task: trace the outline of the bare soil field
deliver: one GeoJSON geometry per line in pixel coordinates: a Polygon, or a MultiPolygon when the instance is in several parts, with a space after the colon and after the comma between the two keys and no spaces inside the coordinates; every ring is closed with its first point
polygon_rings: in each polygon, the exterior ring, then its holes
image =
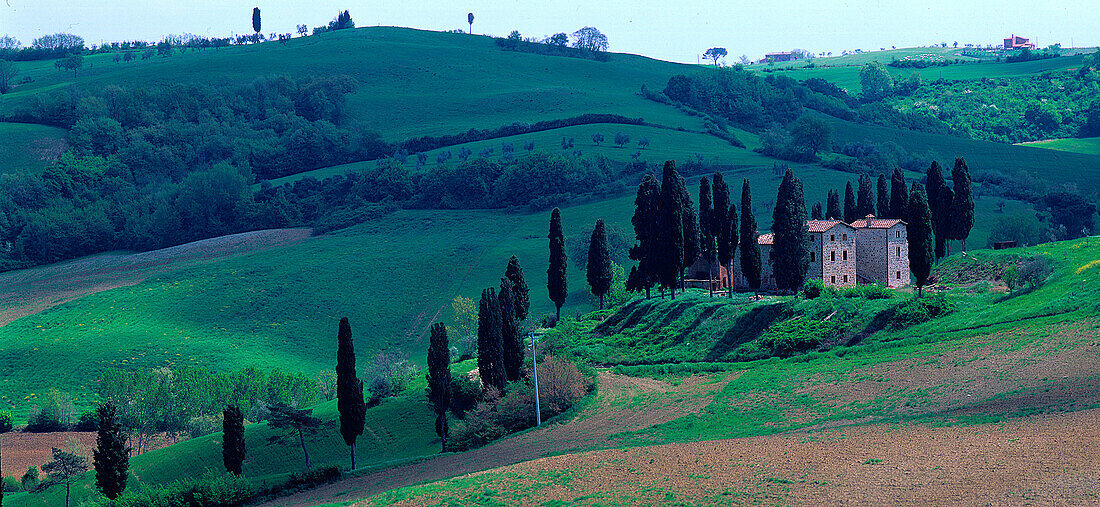
{"type": "Polygon", "coordinates": [[[310,236],[311,230],[306,228],[255,231],[219,237],[158,250],[133,254],[127,253],[109,253],[60,263],[4,273],[0,273],[0,326],[22,317],[36,313],[73,299],[118,287],[133,285],[151,277],[218,259],[223,259],[302,241],[310,236]]]}
{"type": "Polygon", "coordinates": [[[546,502],[584,505],[716,504],[764,503],[810,505],[821,504],[1022,505],[1026,504],[1093,505],[1100,501],[1100,408],[1072,413],[1048,414],[972,426],[932,427],[924,425],[872,425],[755,437],[592,452],[549,457],[438,483],[415,489],[415,496],[398,498],[382,495],[356,505],[388,504],[395,499],[397,505],[476,505],[491,497],[495,504],[542,504],[546,502]]]}
{"type": "Polygon", "coordinates": [[[557,424],[549,424],[468,452],[442,455],[427,460],[352,478],[274,501],[268,505],[304,505],[355,500],[400,487],[441,479],[521,462],[549,455],[574,451],[583,448],[615,446],[614,434],[626,430],[636,430],[667,422],[686,414],[699,411],[713,401],[715,395],[740,374],[732,373],[717,381],[709,381],[707,376],[690,377],[676,384],[658,380],[625,376],[603,371],[598,376],[599,393],[593,405],[588,407],[576,418],[557,424]]]}
{"type": "MultiPolygon", "coordinates": [[[[41,465],[52,459],[52,448],[67,449],[70,441],[74,441],[80,450],[89,458],[96,443],[96,432],[68,432],[34,433],[10,432],[0,435],[0,444],[3,450],[1,469],[5,475],[13,475],[19,478],[31,465],[41,469],[41,465]]],[[[168,446],[179,441],[175,437],[160,435],[147,446],[146,452],[168,446]]],[[[139,454],[134,450],[133,455],[139,454]]]]}

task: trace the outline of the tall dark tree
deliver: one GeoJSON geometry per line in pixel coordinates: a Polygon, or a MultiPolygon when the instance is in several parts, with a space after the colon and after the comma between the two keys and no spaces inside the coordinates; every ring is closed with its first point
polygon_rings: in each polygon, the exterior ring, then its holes
{"type": "Polygon", "coordinates": [[[502,357],[506,381],[519,380],[522,366],[524,351],[518,323],[515,315],[514,284],[506,277],[501,279],[500,290],[498,298],[500,304],[502,357]]]}
{"type": "Polygon", "coordinates": [[[529,312],[530,305],[529,296],[529,289],[526,283],[523,272],[517,257],[514,254],[509,260],[506,270],[505,275],[513,284],[513,294],[515,302],[515,315],[517,320],[521,321],[525,320],[529,312]]]}
{"type": "Polygon", "coordinates": [[[700,180],[699,201],[700,254],[708,266],[708,289],[713,296],[713,267],[717,259],[717,243],[715,223],[715,214],[713,208],[713,200],[710,182],[707,177],[702,177],[700,180]]]}
{"type": "Polygon", "coordinates": [[[680,272],[679,270],[681,289],[684,289],[684,271],[696,262],[701,254],[698,214],[691,196],[685,185],[682,188],[682,194],[680,200],[683,206],[682,210],[684,238],[684,255],[680,265],[680,272]]]}
{"type": "Polygon", "coordinates": [[[888,182],[884,174],[880,174],[877,180],[877,211],[876,216],[880,218],[889,216],[890,212],[890,199],[891,197],[888,182]]]}
{"type": "Polygon", "coordinates": [[[952,173],[954,189],[953,201],[951,207],[951,230],[950,239],[961,240],[964,253],[966,250],[966,241],[973,226],[975,218],[974,209],[974,202],[971,178],[967,164],[963,158],[957,158],[952,173]]]}
{"type": "Polygon", "coordinates": [[[948,243],[950,239],[952,231],[952,218],[951,209],[954,198],[954,192],[945,183],[937,193],[936,206],[932,209],[934,225],[935,245],[935,252],[937,260],[946,256],[948,249],[948,243]]]}
{"type": "Polygon", "coordinates": [[[875,208],[874,185],[869,175],[861,174],[859,178],[856,215],[855,220],[865,217],[869,214],[873,215],[875,212],[875,208]]]}
{"type": "Polygon", "coordinates": [[[908,204],[908,191],[904,175],[900,168],[895,168],[891,180],[890,212],[887,216],[888,218],[903,219],[907,216],[908,204]]]}
{"type": "Polygon", "coordinates": [[[568,293],[566,273],[567,267],[567,256],[565,250],[565,241],[561,221],[561,217],[559,208],[554,208],[551,215],[549,235],[549,266],[547,271],[548,277],[547,285],[550,299],[556,304],[556,319],[560,320],[560,307],[565,303],[568,293]]]}
{"type": "Polygon", "coordinates": [[[446,414],[450,404],[452,377],[450,369],[450,354],[448,337],[445,325],[441,323],[436,323],[431,327],[429,348],[427,358],[427,396],[430,404],[436,414],[436,433],[441,437],[442,451],[447,451],[448,423],[446,414]]]}
{"type": "Polygon", "coordinates": [[[829,191],[825,216],[828,220],[839,220],[845,217],[841,209],[839,194],[835,189],[830,189],[829,191]]]}
{"type": "Polygon", "coordinates": [[[811,220],[823,220],[824,218],[822,206],[820,202],[815,202],[812,208],[811,215],[811,220]]]}
{"type": "Polygon", "coordinates": [[[858,208],[854,190],[850,182],[846,184],[843,214],[843,219],[846,223],[850,223],[854,221],[858,218],[858,208]]]}
{"type": "Polygon", "coordinates": [[[931,212],[924,187],[914,182],[908,200],[908,210],[906,218],[909,261],[911,271],[918,287],[918,297],[922,296],[922,291],[930,273],[934,255],[933,248],[934,239],[931,212]]]}
{"type": "Polygon", "coordinates": [[[483,290],[479,305],[478,324],[478,357],[477,361],[480,378],[486,388],[493,387],[503,390],[506,382],[506,375],[503,362],[503,346],[501,328],[500,304],[495,289],[489,288],[483,290]]]}
{"type": "Polygon", "coordinates": [[[600,298],[600,309],[604,308],[604,297],[611,288],[612,277],[610,251],[604,221],[601,219],[597,219],[590,241],[586,271],[587,280],[593,294],[600,298]]]}
{"type": "Polygon", "coordinates": [[[650,290],[657,282],[659,273],[660,257],[660,243],[659,238],[662,215],[660,211],[660,185],[652,174],[646,174],[639,185],[635,201],[635,210],[631,220],[635,231],[637,242],[630,250],[629,257],[639,262],[631,285],[638,290],[645,290],[647,300],[650,296],[650,290]]]}
{"type": "Polygon", "coordinates": [[[952,199],[943,199],[942,194],[950,190],[944,179],[941,165],[936,161],[932,161],[926,175],[925,187],[928,204],[931,212],[935,241],[935,249],[936,259],[943,257],[946,252],[946,246],[948,231],[944,225],[948,224],[949,209],[941,209],[941,205],[945,202],[950,203],[952,199]]]}
{"type": "Polygon", "coordinates": [[[664,165],[659,208],[661,213],[659,236],[659,248],[658,277],[661,285],[669,289],[671,297],[675,298],[675,289],[679,280],[685,251],[684,228],[684,204],[681,200],[686,193],[683,178],[677,173],[674,161],[666,161],[664,165]]]}
{"type": "MultiPolygon", "coordinates": [[[[732,283],[732,261],[737,243],[736,209],[731,205],[729,189],[721,174],[716,172],[713,176],[713,188],[712,229],[716,244],[716,260],[720,267],[725,266],[727,278],[732,283]]],[[[728,292],[732,297],[732,286],[728,292]]]]}
{"type": "Polygon", "coordinates": [[[774,243],[772,263],[778,290],[792,292],[800,290],[806,279],[806,274],[809,264],[809,236],[806,223],[807,218],[802,182],[794,175],[792,170],[788,168],[779,187],[775,206],[773,210],[773,223],[774,243]]]}
{"type": "Polygon", "coordinates": [[[352,333],[348,319],[344,316],[339,323],[338,332],[338,345],[336,366],[338,409],[340,416],[340,432],[346,444],[351,448],[351,470],[357,469],[355,441],[363,432],[365,423],[366,407],[363,394],[363,382],[357,377],[356,368],[356,361],[352,333]]]}
{"type": "Polygon", "coordinates": [[[745,278],[750,289],[757,292],[761,285],[761,257],[758,242],[758,227],[752,207],[752,201],[749,180],[745,178],[743,184],[741,202],[740,238],[740,261],[742,273],[745,278]]]}
{"type": "Polygon", "coordinates": [[[321,425],[321,419],[312,416],[312,409],[297,409],[281,402],[271,405],[270,410],[269,427],[277,429],[288,429],[297,434],[300,446],[303,452],[305,464],[307,471],[312,471],[312,465],[304,438],[305,433],[315,433],[321,425]]]}
{"type": "Polygon", "coordinates": [[[261,12],[259,7],[254,7],[252,14],[252,26],[255,33],[258,34],[261,32],[261,12]]]}
{"type": "Polygon", "coordinates": [[[128,477],[130,448],[126,444],[127,438],[122,429],[115,405],[109,402],[100,405],[96,410],[97,428],[96,447],[93,452],[93,461],[95,472],[97,488],[108,498],[112,500],[116,499],[126,487],[128,477]]]}
{"type": "Polygon", "coordinates": [[[223,429],[222,447],[223,463],[227,471],[238,476],[242,474],[244,460],[246,456],[244,433],[243,413],[236,405],[228,405],[223,411],[223,419],[222,423],[223,429]]]}

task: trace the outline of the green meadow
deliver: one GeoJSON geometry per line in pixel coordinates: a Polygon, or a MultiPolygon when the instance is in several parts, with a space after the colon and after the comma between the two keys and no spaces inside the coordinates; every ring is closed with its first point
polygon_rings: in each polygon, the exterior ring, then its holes
{"type": "Polygon", "coordinates": [[[1021,143],[1022,146],[1047,149],[1089,155],[1100,155],[1100,138],[1066,138],[1064,139],[1055,139],[1033,142],[1021,143]]]}
{"type": "Polygon", "coordinates": [[[31,124],[0,122],[0,174],[17,174],[38,172],[47,167],[68,147],[65,130],[60,128],[31,124]]]}

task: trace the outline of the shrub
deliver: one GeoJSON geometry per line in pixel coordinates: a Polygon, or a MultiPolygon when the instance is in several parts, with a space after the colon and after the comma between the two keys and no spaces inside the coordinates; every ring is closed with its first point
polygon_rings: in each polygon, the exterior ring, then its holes
{"type": "Polygon", "coordinates": [[[822,342],[835,341],[844,328],[841,323],[842,319],[825,321],[816,319],[809,316],[803,316],[784,321],[770,327],[760,339],[761,347],[773,356],[786,357],[819,347],[822,342]]]}
{"type": "Polygon", "coordinates": [[[1027,262],[1020,268],[1018,277],[1016,281],[1017,285],[1032,288],[1037,288],[1052,274],[1053,270],[1049,258],[1045,256],[1036,256],[1027,262]]]}
{"type": "Polygon", "coordinates": [[[449,408],[457,417],[461,418],[465,417],[466,411],[475,408],[482,398],[482,391],[480,383],[472,380],[467,376],[460,373],[452,372],[452,382],[450,402],[449,408]]]}
{"type": "Polygon", "coordinates": [[[953,305],[949,302],[944,294],[940,293],[929,297],[913,298],[895,308],[894,312],[889,321],[890,329],[901,329],[929,321],[947,314],[953,309],[953,305]]]}
{"type": "Polygon", "coordinates": [[[577,401],[587,394],[591,388],[591,380],[580,372],[576,365],[566,360],[553,356],[545,356],[538,364],[538,369],[540,396],[540,411],[544,419],[551,417],[567,410],[577,401]]]}
{"type": "Polygon", "coordinates": [[[814,299],[820,296],[824,288],[823,282],[814,279],[806,282],[803,287],[802,294],[805,299],[814,299]]]}
{"type": "Polygon", "coordinates": [[[187,423],[186,428],[187,433],[191,438],[195,438],[211,434],[217,432],[222,431],[222,415],[208,414],[190,418],[187,423]]]}
{"type": "Polygon", "coordinates": [[[113,501],[104,498],[97,504],[103,507],[218,507],[240,505],[251,499],[255,493],[245,478],[227,473],[211,474],[198,478],[180,481],[164,486],[154,486],[128,491],[113,501]]]}
{"type": "Polygon", "coordinates": [[[12,431],[13,427],[12,417],[10,412],[0,412],[0,433],[6,433],[12,431]]]}
{"type": "Polygon", "coordinates": [[[20,480],[21,486],[24,491],[33,491],[40,483],[39,471],[35,466],[30,466],[20,480]]]}
{"type": "Polygon", "coordinates": [[[417,370],[416,366],[407,360],[406,356],[400,352],[389,352],[376,355],[374,362],[366,373],[367,382],[372,402],[376,404],[378,400],[396,395],[405,390],[417,370]]]}
{"type": "Polygon", "coordinates": [[[28,424],[25,431],[32,432],[53,432],[67,430],[73,422],[75,411],[71,395],[52,388],[44,398],[41,405],[34,405],[28,417],[28,424]]]}
{"type": "Polygon", "coordinates": [[[844,297],[855,298],[862,298],[870,300],[877,299],[889,299],[893,297],[893,292],[878,284],[868,284],[844,288],[841,293],[844,297]]]}
{"type": "Polygon", "coordinates": [[[0,479],[0,488],[4,492],[16,492],[23,491],[19,480],[13,476],[7,475],[3,475],[0,479]]]}
{"type": "Polygon", "coordinates": [[[95,409],[91,410],[88,410],[82,413],[78,418],[76,423],[72,427],[72,431],[85,432],[97,431],[97,417],[95,409]]]}

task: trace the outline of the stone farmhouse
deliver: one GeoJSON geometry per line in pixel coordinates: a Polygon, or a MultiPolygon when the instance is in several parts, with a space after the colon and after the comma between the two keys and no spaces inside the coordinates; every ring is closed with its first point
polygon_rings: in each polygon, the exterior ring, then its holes
{"type": "Polygon", "coordinates": [[[1022,49],[1027,49],[1032,50],[1036,48],[1035,43],[1030,43],[1028,38],[1023,37],[1013,34],[1008,38],[1003,39],[1003,49],[1007,50],[1022,49]]]}
{"type": "MultiPolygon", "coordinates": [[[[900,287],[909,284],[909,261],[905,222],[897,219],[879,219],[870,215],[849,224],[839,220],[807,220],[807,227],[810,238],[810,261],[806,278],[820,280],[825,286],[848,287],[861,283],[875,283],[888,287],[900,287]]],[[[776,283],[771,261],[774,245],[774,235],[770,233],[758,236],[761,258],[761,290],[776,290],[776,283]]],[[[740,269],[740,254],[738,248],[733,259],[732,281],[728,278],[725,266],[715,267],[716,288],[748,289],[748,284],[740,269]]],[[[699,260],[689,269],[692,279],[709,279],[707,262],[699,260]]]]}

